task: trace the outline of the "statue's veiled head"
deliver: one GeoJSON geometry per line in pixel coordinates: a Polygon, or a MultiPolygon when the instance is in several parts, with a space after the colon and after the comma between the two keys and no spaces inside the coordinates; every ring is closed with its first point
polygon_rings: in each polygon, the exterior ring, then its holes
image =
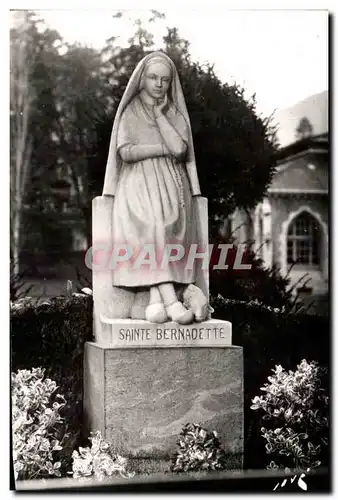
{"type": "Polygon", "coordinates": [[[191,183],[194,194],[200,195],[200,190],[197,175],[190,121],[178,72],[173,61],[163,51],[156,51],[156,52],[148,54],[138,63],[130,78],[117,109],[115,116],[108,156],[104,188],[104,195],[114,195],[116,191],[121,165],[121,157],[118,152],[118,134],[121,120],[126,109],[138,95],[142,91],[141,97],[151,96],[150,100],[142,99],[142,102],[149,105],[154,105],[156,101],[161,101],[167,93],[169,108],[173,116],[178,114],[182,115],[186,122],[188,135],[188,149],[186,159],[187,171],[191,173],[192,179],[191,183]]]}
{"type": "Polygon", "coordinates": [[[169,90],[172,79],[172,69],[169,61],[163,57],[157,56],[150,59],[145,65],[141,79],[140,86],[140,90],[144,89],[149,96],[157,100],[163,99],[169,90]]]}

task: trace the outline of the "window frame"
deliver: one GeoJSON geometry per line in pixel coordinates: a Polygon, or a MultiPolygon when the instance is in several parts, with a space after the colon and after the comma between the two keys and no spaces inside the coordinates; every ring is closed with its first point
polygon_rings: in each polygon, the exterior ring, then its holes
{"type": "MultiPolygon", "coordinates": [[[[287,231],[286,240],[286,254],[287,264],[299,267],[303,267],[320,268],[322,259],[321,252],[321,246],[322,232],[320,224],[313,215],[305,211],[298,214],[290,223],[287,231]],[[304,243],[304,248],[308,254],[307,262],[301,262],[300,252],[301,253],[299,242],[303,241],[304,243]],[[307,232],[303,233],[297,229],[297,223],[304,218],[306,219],[307,225],[307,232]],[[291,246],[292,257],[290,257],[290,249],[289,247],[291,241],[292,248],[291,246]],[[315,246],[315,241],[317,246],[317,252],[315,246]],[[309,245],[305,246],[306,241],[309,245]]],[[[303,259],[305,258],[303,254],[303,259]]]]}

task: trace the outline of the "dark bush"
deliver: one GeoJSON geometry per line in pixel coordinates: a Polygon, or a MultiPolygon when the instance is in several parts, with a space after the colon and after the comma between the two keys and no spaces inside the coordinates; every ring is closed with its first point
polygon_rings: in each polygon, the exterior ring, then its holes
{"type": "Polygon", "coordinates": [[[242,254],[241,249],[231,239],[225,240],[219,239],[215,241],[211,255],[209,271],[210,271],[210,294],[215,297],[219,294],[228,299],[247,301],[256,300],[266,305],[277,308],[285,307],[289,309],[294,308],[294,298],[291,291],[289,278],[281,275],[276,266],[269,268],[265,266],[261,258],[257,256],[250,246],[246,246],[242,254]],[[222,244],[228,244],[233,245],[228,251],[224,263],[220,257],[221,251],[219,247],[222,244]],[[228,265],[228,269],[221,269],[213,268],[219,263],[228,265]],[[238,264],[250,265],[250,269],[238,269],[238,264]]]}

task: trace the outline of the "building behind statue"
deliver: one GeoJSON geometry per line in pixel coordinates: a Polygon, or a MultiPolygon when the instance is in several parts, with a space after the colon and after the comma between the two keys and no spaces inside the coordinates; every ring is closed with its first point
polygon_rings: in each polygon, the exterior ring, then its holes
{"type": "Polygon", "coordinates": [[[237,243],[253,243],[254,249],[268,266],[277,265],[285,276],[288,272],[292,284],[303,299],[324,301],[328,291],[329,225],[329,149],[328,126],[328,91],[308,97],[290,108],[276,112],[275,117],[279,127],[278,138],[280,146],[276,173],[264,199],[249,213],[238,210],[231,216],[231,229],[237,243]]]}

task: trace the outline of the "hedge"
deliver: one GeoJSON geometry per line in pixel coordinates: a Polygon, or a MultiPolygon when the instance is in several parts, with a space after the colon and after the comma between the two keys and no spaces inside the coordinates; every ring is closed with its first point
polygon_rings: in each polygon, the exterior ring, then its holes
{"type": "MultiPolygon", "coordinates": [[[[233,328],[233,344],[243,346],[244,356],[244,394],[245,406],[244,410],[245,444],[245,468],[263,468],[267,462],[262,440],[259,435],[261,424],[255,412],[250,409],[251,401],[257,394],[276,364],[280,364],[287,369],[295,369],[297,364],[303,359],[318,361],[321,365],[330,368],[330,349],[329,318],[303,314],[292,315],[257,304],[223,299],[219,298],[211,301],[215,311],[212,317],[231,321],[233,328]]],[[[28,298],[14,303],[11,308],[11,327],[12,371],[24,368],[28,369],[39,366],[46,368],[46,374],[58,383],[68,402],[67,417],[70,427],[78,430],[82,429],[83,365],[84,343],[92,340],[92,296],[74,294],[70,297],[57,297],[44,304],[34,305],[28,298]]]]}

